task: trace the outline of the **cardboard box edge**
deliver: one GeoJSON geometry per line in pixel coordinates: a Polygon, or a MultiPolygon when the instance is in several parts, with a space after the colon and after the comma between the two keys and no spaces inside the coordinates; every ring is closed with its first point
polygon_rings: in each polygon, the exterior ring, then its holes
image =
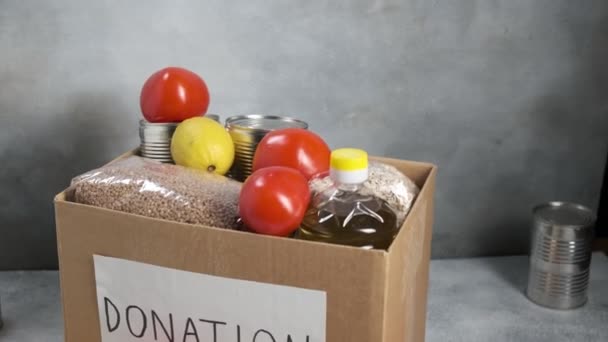
{"type": "Polygon", "coordinates": [[[60,214],[61,208],[63,205],[61,201],[57,199],[61,195],[65,197],[64,191],[55,197],[54,206],[55,220],[55,224],[57,244],[57,248],[58,264],[61,305],[62,318],[64,331],[64,341],[69,341],[69,331],[72,331],[68,327],[69,322],[65,318],[66,307],[65,306],[66,301],[65,300],[66,296],[64,287],[65,281],[65,272],[61,271],[63,262],[62,243],[62,235],[60,227],[61,225],[59,221],[61,216],[60,214]]]}
{"type": "MultiPolygon", "coordinates": [[[[429,203],[432,203],[432,207],[426,209],[431,211],[431,222],[427,224],[425,228],[429,230],[425,232],[425,239],[428,235],[429,240],[425,241],[424,250],[424,261],[427,265],[426,279],[423,280],[426,286],[424,302],[424,317],[421,321],[422,327],[418,328],[422,331],[422,337],[420,341],[425,341],[426,322],[426,318],[428,311],[428,288],[430,281],[430,273],[428,269],[430,266],[429,262],[432,251],[432,243],[434,208],[434,202],[436,179],[438,171],[438,167],[433,164],[421,163],[431,166],[425,180],[425,183],[420,190],[419,196],[427,192],[430,197],[429,203]]],[[[388,296],[389,292],[389,281],[392,276],[391,267],[392,254],[396,253],[392,248],[392,244],[388,251],[385,268],[386,272],[386,280],[384,286],[385,299],[383,317],[383,332],[382,341],[388,341],[388,337],[390,326],[390,322],[386,318],[388,309],[390,304],[388,296]]],[[[401,228],[399,233],[403,232],[410,225],[409,218],[414,217],[408,214],[401,228]]],[[[415,203],[410,210],[410,213],[418,209],[420,203],[417,196],[415,203]]],[[[399,238],[400,233],[395,239],[399,238]]],[[[417,341],[408,341],[409,342],[419,342],[417,341]]],[[[425,215],[427,213],[420,213],[425,215]]]]}

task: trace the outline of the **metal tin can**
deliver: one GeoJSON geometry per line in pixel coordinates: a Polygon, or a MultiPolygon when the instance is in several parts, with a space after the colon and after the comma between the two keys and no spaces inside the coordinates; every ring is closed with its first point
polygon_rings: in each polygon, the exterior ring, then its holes
{"type": "Polygon", "coordinates": [[[243,181],[251,174],[253,159],[257,146],[262,139],[268,132],[279,129],[288,128],[298,128],[307,129],[308,125],[305,121],[283,116],[278,116],[251,114],[252,115],[231,116],[226,121],[226,128],[231,136],[235,146],[235,161],[233,167],[230,172],[231,176],[238,180],[243,181]]]}
{"type": "Polygon", "coordinates": [[[166,163],[172,163],[171,151],[170,148],[172,136],[178,124],[179,123],[151,123],[144,120],[140,120],[139,134],[140,138],[140,153],[142,157],[157,160],[166,163]]]}
{"type": "Polygon", "coordinates": [[[216,114],[205,114],[204,118],[205,117],[209,118],[219,123],[221,123],[220,120],[220,116],[216,114]]]}
{"type": "Polygon", "coordinates": [[[595,214],[588,208],[577,204],[562,202],[552,202],[536,206],[533,211],[533,224],[530,251],[530,264],[528,282],[526,293],[529,299],[538,304],[547,307],[557,309],[572,309],[586,304],[591,256],[591,247],[593,236],[593,226],[595,222],[595,214]]]}

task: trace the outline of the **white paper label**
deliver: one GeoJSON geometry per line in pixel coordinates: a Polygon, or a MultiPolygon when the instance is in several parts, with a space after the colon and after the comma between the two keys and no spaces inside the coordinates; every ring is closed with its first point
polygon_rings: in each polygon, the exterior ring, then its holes
{"type": "Polygon", "coordinates": [[[94,261],[102,342],[158,341],[183,342],[324,342],[326,334],[326,293],[321,291],[219,277],[173,269],[120,259],[95,255],[94,261]]]}

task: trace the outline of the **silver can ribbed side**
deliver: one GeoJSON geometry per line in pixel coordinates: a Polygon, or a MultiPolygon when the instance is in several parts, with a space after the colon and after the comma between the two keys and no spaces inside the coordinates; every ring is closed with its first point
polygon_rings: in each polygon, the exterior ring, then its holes
{"type": "Polygon", "coordinates": [[[526,294],[533,302],[546,307],[558,309],[573,309],[584,305],[587,301],[587,296],[589,279],[594,216],[588,209],[578,205],[560,202],[553,202],[535,208],[530,249],[530,264],[526,294]],[[540,211],[548,209],[554,210],[556,214],[561,210],[570,210],[571,215],[575,210],[579,210],[578,216],[573,219],[562,213],[548,220],[540,211]]]}
{"type": "Polygon", "coordinates": [[[171,138],[178,124],[176,123],[150,123],[144,120],[140,120],[139,132],[140,140],[140,153],[142,157],[152,159],[166,163],[172,163],[173,161],[171,157],[171,138]]]}

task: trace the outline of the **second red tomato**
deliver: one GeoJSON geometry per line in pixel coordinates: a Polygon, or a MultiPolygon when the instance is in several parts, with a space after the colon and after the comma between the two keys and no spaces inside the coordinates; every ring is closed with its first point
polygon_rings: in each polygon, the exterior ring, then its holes
{"type": "Polygon", "coordinates": [[[149,77],[142,88],[140,96],[140,105],[143,115],[147,121],[156,123],[163,122],[180,122],[189,118],[205,114],[209,105],[209,94],[208,89],[203,79],[193,72],[183,68],[175,67],[169,67],[160,70],[149,77]]]}
{"type": "Polygon", "coordinates": [[[287,236],[297,229],[302,221],[310,200],[310,193],[307,181],[301,173],[296,170],[284,167],[268,167],[255,172],[247,178],[241,190],[239,201],[239,213],[243,222],[247,228],[257,233],[278,236],[287,236]]]}
{"type": "Polygon", "coordinates": [[[256,149],[253,162],[253,171],[259,170],[269,166],[283,166],[292,168],[298,170],[308,179],[318,174],[325,172],[329,170],[330,156],[331,151],[323,139],[309,130],[293,128],[270,131],[261,141],[256,149]]]}

